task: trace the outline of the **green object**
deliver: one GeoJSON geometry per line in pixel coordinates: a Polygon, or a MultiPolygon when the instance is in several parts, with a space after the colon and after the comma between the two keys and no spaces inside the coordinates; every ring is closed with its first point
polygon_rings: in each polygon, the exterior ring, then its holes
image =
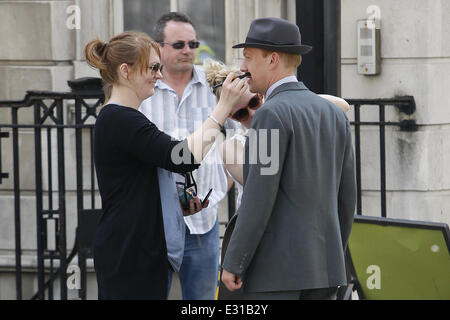
{"type": "Polygon", "coordinates": [[[356,216],[349,242],[349,249],[353,266],[353,272],[357,279],[359,286],[358,294],[365,299],[422,299],[450,299],[450,276],[449,229],[448,224],[422,222],[392,219],[356,216]]]}
{"type": "Polygon", "coordinates": [[[190,200],[194,199],[194,193],[192,189],[190,188],[186,190],[186,193],[184,188],[177,187],[178,196],[184,210],[188,210],[189,208],[189,204],[190,200]]]}
{"type": "Polygon", "coordinates": [[[214,51],[209,45],[205,44],[201,44],[197,50],[196,49],[196,54],[194,64],[198,64],[202,63],[205,58],[214,58],[216,55],[214,51]]]}

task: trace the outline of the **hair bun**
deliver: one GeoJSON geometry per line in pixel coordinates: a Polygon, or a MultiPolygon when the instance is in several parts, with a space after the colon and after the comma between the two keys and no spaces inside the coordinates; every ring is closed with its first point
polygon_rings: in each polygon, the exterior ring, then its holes
{"type": "Polygon", "coordinates": [[[105,43],[99,39],[94,39],[87,44],[84,51],[87,63],[91,66],[100,70],[104,70],[106,67],[104,62],[103,64],[103,58],[102,58],[104,50],[107,44],[108,43],[105,43]]]}

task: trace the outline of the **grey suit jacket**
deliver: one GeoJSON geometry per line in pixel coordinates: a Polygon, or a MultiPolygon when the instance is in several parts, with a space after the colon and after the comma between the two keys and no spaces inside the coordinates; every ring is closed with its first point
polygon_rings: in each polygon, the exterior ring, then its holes
{"type": "Polygon", "coordinates": [[[257,111],[253,119],[246,145],[246,160],[244,166],[244,188],[237,221],[223,263],[223,269],[243,277],[245,292],[283,291],[333,287],[347,284],[344,256],[353,221],[356,199],[355,166],[350,124],[343,111],[333,104],[308,90],[302,82],[284,84],[278,87],[257,111]],[[277,151],[279,155],[279,169],[274,171],[276,159],[277,151]],[[268,163],[267,153],[272,157],[272,162],[268,163]],[[268,151],[263,146],[268,140],[268,151]],[[257,134],[251,134],[253,128],[257,134]]]}

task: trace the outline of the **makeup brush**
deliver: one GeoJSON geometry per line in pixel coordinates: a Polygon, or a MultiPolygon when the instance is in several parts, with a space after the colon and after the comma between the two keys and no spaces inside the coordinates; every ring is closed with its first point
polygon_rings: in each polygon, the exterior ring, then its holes
{"type": "MultiPolygon", "coordinates": [[[[242,78],[248,77],[251,75],[249,74],[251,73],[247,72],[242,75],[238,76],[239,79],[244,79],[242,78]]],[[[214,86],[213,87],[212,89],[214,90],[223,85],[223,83],[219,83],[221,84],[218,84],[214,86]]]]}

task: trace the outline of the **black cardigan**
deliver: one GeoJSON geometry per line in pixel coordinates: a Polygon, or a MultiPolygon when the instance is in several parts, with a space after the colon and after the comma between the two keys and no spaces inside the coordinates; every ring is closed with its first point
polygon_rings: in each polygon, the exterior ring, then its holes
{"type": "Polygon", "coordinates": [[[113,104],[108,104],[99,113],[95,126],[94,149],[94,157],[99,188],[102,201],[103,214],[98,224],[94,244],[94,263],[97,276],[99,299],[167,299],[168,263],[157,172],[156,168],[161,167],[173,172],[184,173],[199,168],[187,147],[187,141],[176,141],[161,131],[140,112],[131,108],[113,104]],[[177,165],[172,158],[172,150],[176,145],[178,156],[180,150],[189,152],[188,161],[177,165]]]}

